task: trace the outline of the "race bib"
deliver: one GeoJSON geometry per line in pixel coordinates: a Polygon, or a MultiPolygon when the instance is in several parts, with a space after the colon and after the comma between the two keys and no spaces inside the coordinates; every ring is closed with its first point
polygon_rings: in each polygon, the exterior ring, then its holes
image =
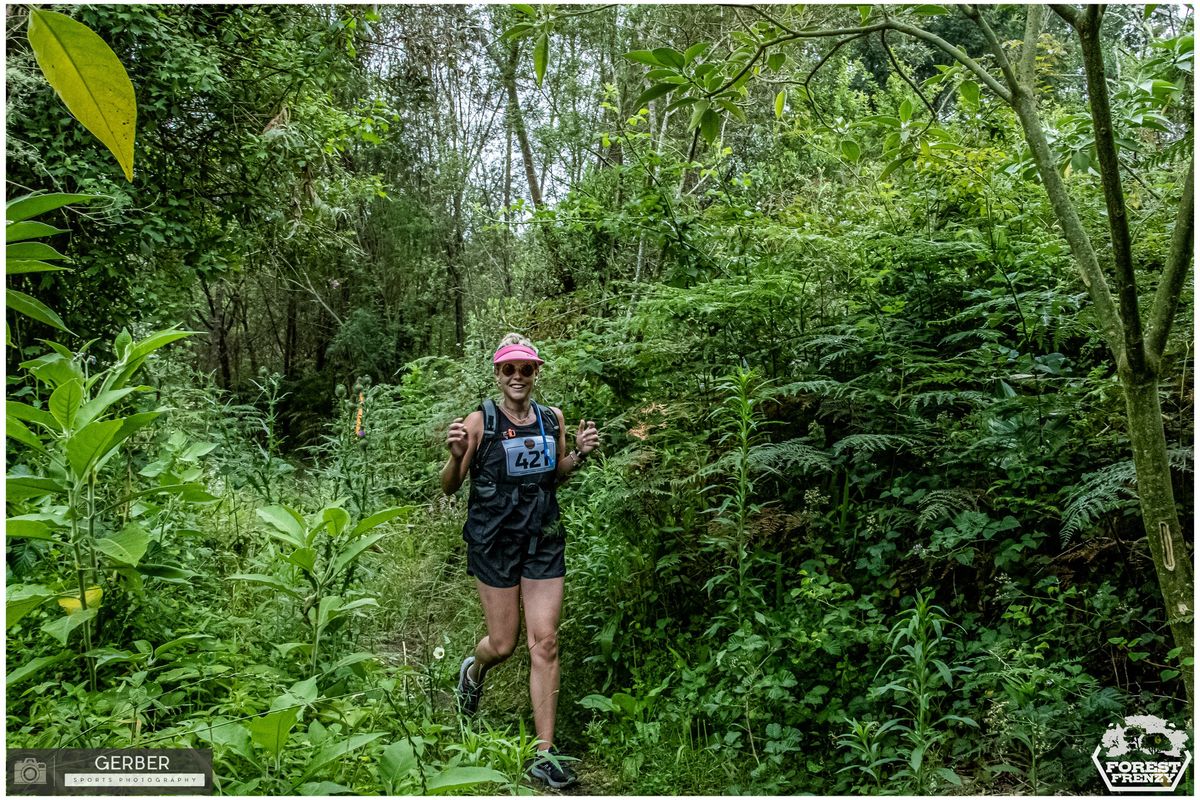
{"type": "Polygon", "coordinates": [[[507,473],[511,477],[548,472],[556,468],[556,441],[547,435],[544,440],[539,436],[519,436],[503,442],[507,473]]]}

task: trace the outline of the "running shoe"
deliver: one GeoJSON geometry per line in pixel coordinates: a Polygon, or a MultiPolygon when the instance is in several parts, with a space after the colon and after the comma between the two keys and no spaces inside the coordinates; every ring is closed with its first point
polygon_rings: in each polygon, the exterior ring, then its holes
{"type": "Polygon", "coordinates": [[[557,748],[552,747],[547,751],[542,751],[529,770],[530,774],[555,789],[562,789],[575,785],[579,780],[566,763],[569,757],[563,756],[558,752],[557,748]]]}
{"type": "Polygon", "coordinates": [[[461,713],[468,717],[473,716],[477,711],[483,691],[483,682],[477,683],[469,676],[470,667],[476,662],[473,655],[464,659],[460,668],[460,673],[456,692],[459,706],[461,713]]]}

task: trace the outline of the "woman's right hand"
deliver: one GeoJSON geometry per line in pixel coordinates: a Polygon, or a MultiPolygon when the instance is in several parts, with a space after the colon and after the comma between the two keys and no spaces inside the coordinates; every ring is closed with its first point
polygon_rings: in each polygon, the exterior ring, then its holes
{"type": "Polygon", "coordinates": [[[447,446],[453,458],[460,461],[467,453],[469,440],[467,429],[464,423],[464,418],[456,418],[450,425],[447,435],[447,446]]]}

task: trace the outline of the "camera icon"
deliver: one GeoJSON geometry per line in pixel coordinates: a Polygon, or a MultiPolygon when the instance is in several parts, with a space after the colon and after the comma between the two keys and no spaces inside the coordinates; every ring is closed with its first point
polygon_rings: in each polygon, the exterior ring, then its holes
{"type": "Polygon", "coordinates": [[[13,785],[39,785],[47,783],[47,765],[33,757],[29,757],[14,763],[13,785]]]}

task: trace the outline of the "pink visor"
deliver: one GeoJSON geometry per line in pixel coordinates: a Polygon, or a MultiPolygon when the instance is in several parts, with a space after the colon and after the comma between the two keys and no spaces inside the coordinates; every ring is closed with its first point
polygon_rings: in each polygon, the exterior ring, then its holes
{"type": "Polygon", "coordinates": [[[536,350],[529,346],[518,344],[510,344],[499,348],[495,353],[493,359],[493,364],[500,364],[505,362],[518,361],[528,361],[533,362],[539,365],[545,363],[538,355],[536,350]]]}

